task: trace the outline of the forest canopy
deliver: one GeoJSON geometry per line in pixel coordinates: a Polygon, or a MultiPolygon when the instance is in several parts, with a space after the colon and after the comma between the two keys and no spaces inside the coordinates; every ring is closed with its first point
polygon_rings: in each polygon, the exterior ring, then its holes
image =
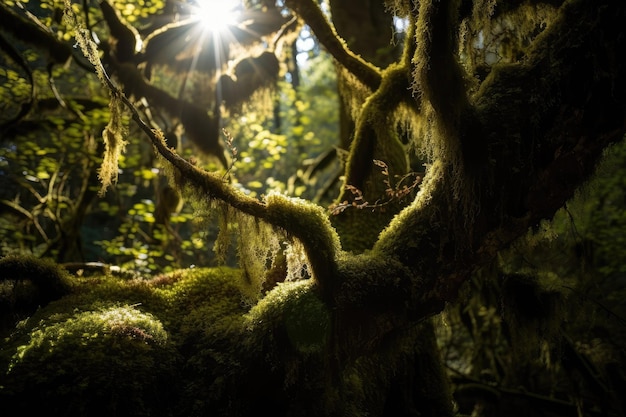
{"type": "Polygon", "coordinates": [[[27,412],[45,409],[52,415],[249,415],[265,412],[286,416],[623,415],[626,405],[619,394],[626,387],[624,286],[625,184],[626,68],[624,62],[626,5],[620,0],[394,0],[382,1],[8,0],[0,4],[0,330],[0,401],[27,412]]]}

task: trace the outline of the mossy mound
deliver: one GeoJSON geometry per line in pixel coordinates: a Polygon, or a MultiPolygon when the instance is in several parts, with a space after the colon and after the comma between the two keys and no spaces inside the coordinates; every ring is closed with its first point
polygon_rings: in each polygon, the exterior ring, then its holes
{"type": "Polygon", "coordinates": [[[58,320],[54,315],[42,321],[30,331],[26,343],[17,346],[9,362],[2,384],[2,401],[27,414],[45,410],[47,415],[169,415],[163,410],[167,405],[165,393],[170,392],[169,384],[176,371],[177,356],[168,342],[168,336],[159,320],[150,314],[142,312],[133,305],[113,305],[96,311],[79,312],[58,320]]]}
{"type": "Polygon", "coordinates": [[[219,363],[228,360],[198,361],[207,351],[214,353],[213,358],[231,356],[218,351],[229,351],[222,343],[224,334],[230,329],[239,328],[231,317],[241,317],[246,310],[242,303],[240,271],[225,268],[184,270],[147,279],[127,280],[108,275],[74,279],[72,293],[40,309],[15,327],[0,349],[0,400],[2,404],[29,414],[45,410],[47,415],[101,415],[164,416],[177,414],[182,391],[190,387],[189,379],[202,372],[208,380],[216,380],[223,370],[219,363]]]}

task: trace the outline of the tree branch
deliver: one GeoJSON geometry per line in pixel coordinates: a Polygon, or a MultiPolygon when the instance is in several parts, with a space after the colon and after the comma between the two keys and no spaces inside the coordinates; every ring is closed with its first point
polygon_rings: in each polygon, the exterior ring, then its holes
{"type": "Polygon", "coordinates": [[[287,0],[285,4],[296,12],[307,24],[313,31],[319,41],[334,58],[371,90],[376,90],[381,82],[380,70],[349,50],[344,41],[340,38],[335,29],[327,20],[316,1],[312,0],[287,0]]]}

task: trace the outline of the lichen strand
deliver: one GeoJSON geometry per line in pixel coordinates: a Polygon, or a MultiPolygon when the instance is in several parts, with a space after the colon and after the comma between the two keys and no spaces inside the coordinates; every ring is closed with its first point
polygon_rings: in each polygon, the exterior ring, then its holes
{"type": "MultiPolygon", "coordinates": [[[[306,258],[308,266],[292,263],[288,266],[292,276],[303,275],[299,271],[306,270],[308,276],[315,278],[321,283],[329,283],[334,273],[336,253],[341,249],[338,235],[331,225],[326,214],[322,208],[305,200],[291,198],[275,193],[270,193],[263,202],[248,196],[233,188],[217,175],[199,169],[164,147],[162,141],[153,141],[160,154],[175,166],[172,172],[174,182],[179,189],[186,189],[190,197],[206,207],[211,207],[225,203],[229,208],[221,210],[236,221],[238,216],[251,216],[270,225],[279,236],[284,236],[287,243],[293,243],[293,239],[298,239],[300,246],[296,244],[292,245],[291,251],[297,251],[299,246],[304,248],[305,256],[289,256],[287,260],[295,260],[299,263],[306,258]]],[[[258,253],[267,249],[258,246],[258,242],[252,241],[254,247],[253,252],[258,253]]],[[[248,220],[241,220],[249,224],[248,220]]]]}
{"type": "Polygon", "coordinates": [[[385,0],[384,3],[386,8],[389,12],[395,16],[402,18],[406,17],[410,15],[414,8],[413,2],[402,0],[385,0]]]}
{"type": "MultiPolygon", "coordinates": [[[[241,280],[244,285],[240,288],[245,305],[254,305],[270,287],[266,285],[267,275],[281,270],[276,266],[283,258],[283,244],[289,240],[286,234],[282,229],[275,227],[256,217],[246,214],[219,200],[195,199],[190,201],[196,208],[197,218],[204,218],[203,222],[208,222],[215,219],[217,213],[218,232],[213,247],[218,265],[225,265],[232,261],[230,257],[234,246],[236,252],[237,262],[242,271],[242,276],[241,280]]],[[[273,281],[282,282],[292,276],[296,276],[296,272],[290,275],[286,269],[278,276],[273,276],[273,281]]],[[[306,260],[304,255],[296,259],[305,259],[297,265],[302,268],[306,260]]]]}
{"type": "MultiPolygon", "coordinates": [[[[345,109],[351,120],[357,120],[361,111],[363,104],[372,93],[372,90],[368,88],[356,77],[344,67],[336,63],[337,71],[338,91],[345,109]]],[[[347,140],[347,138],[342,138],[343,140],[347,140]]]]}
{"type": "Polygon", "coordinates": [[[481,82],[489,71],[491,66],[497,63],[511,63],[522,59],[526,49],[536,36],[548,27],[556,14],[556,6],[549,4],[527,2],[518,4],[493,0],[474,1],[472,10],[468,12],[461,24],[460,33],[460,54],[465,57],[464,64],[466,70],[481,82]],[[481,47],[475,47],[479,39],[481,47]]]}
{"type": "Polygon", "coordinates": [[[106,78],[100,59],[99,49],[95,42],[93,41],[91,32],[87,30],[83,20],[74,11],[73,5],[71,0],[64,0],[63,20],[70,28],[74,28],[74,33],[77,43],[84,55],[94,67],[96,73],[101,82],[106,85],[105,78],[106,78]]]}
{"type": "MultiPolygon", "coordinates": [[[[100,196],[104,195],[109,186],[117,182],[118,174],[118,164],[119,158],[124,150],[127,143],[124,139],[125,131],[123,123],[123,116],[124,104],[118,95],[122,94],[117,91],[110,91],[110,97],[109,107],[110,117],[109,122],[102,133],[105,146],[103,161],[98,173],[102,185],[99,192],[100,196]]],[[[100,81],[106,86],[108,81],[108,77],[105,73],[100,59],[98,47],[92,39],[90,32],[85,29],[85,25],[74,12],[71,0],[64,0],[64,12],[63,19],[68,26],[75,28],[75,38],[84,55],[94,67],[94,69],[100,81]]]]}
{"type": "Polygon", "coordinates": [[[277,193],[271,193],[266,197],[267,219],[269,223],[282,225],[288,236],[298,239],[302,244],[311,267],[311,275],[323,286],[333,279],[336,266],[336,257],[341,248],[339,237],[330,222],[326,213],[321,207],[301,199],[290,198],[277,193]]]}
{"type": "Polygon", "coordinates": [[[246,280],[248,285],[244,294],[247,300],[250,304],[255,304],[262,295],[266,276],[273,265],[281,250],[281,242],[286,238],[284,234],[262,221],[251,216],[239,213],[234,217],[236,221],[237,235],[237,253],[239,261],[239,265],[244,269],[246,280]]]}
{"type": "Polygon", "coordinates": [[[127,143],[124,139],[124,135],[125,131],[122,117],[124,106],[119,100],[112,97],[109,104],[110,116],[109,122],[105,128],[102,134],[105,146],[102,163],[98,173],[99,178],[101,182],[100,196],[104,195],[109,186],[113,185],[117,182],[119,167],[119,158],[125,149],[127,143]]]}

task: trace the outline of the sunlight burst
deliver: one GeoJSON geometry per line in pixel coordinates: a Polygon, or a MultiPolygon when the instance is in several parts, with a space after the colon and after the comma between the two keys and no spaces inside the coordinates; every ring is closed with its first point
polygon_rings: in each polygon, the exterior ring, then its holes
{"type": "Polygon", "coordinates": [[[240,2],[239,0],[197,0],[195,3],[195,15],[205,28],[213,32],[221,32],[227,29],[228,26],[236,24],[239,10],[240,2]]]}

